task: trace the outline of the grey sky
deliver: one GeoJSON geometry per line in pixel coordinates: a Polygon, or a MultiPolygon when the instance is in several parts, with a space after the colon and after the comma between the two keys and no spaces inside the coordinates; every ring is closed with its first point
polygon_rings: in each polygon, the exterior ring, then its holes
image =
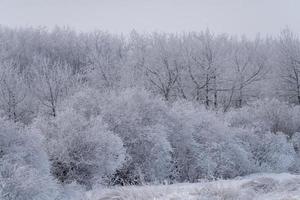
{"type": "Polygon", "coordinates": [[[117,33],[122,32],[126,33],[134,29],[141,32],[146,31],[164,31],[168,32],[195,31],[203,30],[207,27],[217,33],[244,34],[252,36],[259,32],[263,34],[277,34],[282,28],[289,27],[294,31],[300,32],[300,0],[0,0],[0,24],[13,27],[20,26],[36,26],[40,25],[50,27],[57,25],[67,25],[81,31],[97,29],[106,30],[117,33]]]}

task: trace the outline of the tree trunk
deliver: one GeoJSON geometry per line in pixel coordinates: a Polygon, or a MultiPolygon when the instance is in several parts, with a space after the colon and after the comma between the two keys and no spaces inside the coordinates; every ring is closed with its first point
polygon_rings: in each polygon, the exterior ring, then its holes
{"type": "Polygon", "coordinates": [[[205,92],[206,90],[205,104],[208,109],[209,105],[209,76],[207,73],[206,78],[206,89],[205,92]]]}
{"type": "Polygon", "coordinates": [[[217,85],[216,76],[215,74],[213,78],[214,80],[214,107],[216,110],[218,105],[217,90],[217,85]]]}

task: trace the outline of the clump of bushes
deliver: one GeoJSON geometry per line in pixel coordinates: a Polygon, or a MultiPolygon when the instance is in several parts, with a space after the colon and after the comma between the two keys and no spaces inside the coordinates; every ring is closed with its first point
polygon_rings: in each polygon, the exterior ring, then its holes
{"type": "Polygon", "coordinates": [[[232,178],[258,172],[300,172],[300,154],[298,118],[299,108],[291,106],[276,100],[256,102],[249,106],[224,114],[218,114],[205,108],[186,101],[178,101],[170,104],[142,89],[129,89],[112,93],[101,93],[94,89],[86,88],[79,91],[62,103],[58,109],[56,117],[48,117],[41,115],[27,128],[22,131],[16,125],[2,120],[0,134],[4,139],[0,141],[1,170],[1,175],[6,184],[0,190],[3,196],[7,190],[15,191],[14,195],[24,194],[30,196],[36,195],[39,199],[46,199],[59,194],[51,191],[59,191],[54,178],[66,188],[73,184],[81,185],[89,189],[97,184],[108,185],[117,185],[171,182],[196,182],[200,179],[207,179],[232,178]],[[31,181],[35,184],[29,184],[19,191],[19,185],[23,180],[25,184],[31,181]],[[46,186],[41,189],[40,184],[46,186]]]}

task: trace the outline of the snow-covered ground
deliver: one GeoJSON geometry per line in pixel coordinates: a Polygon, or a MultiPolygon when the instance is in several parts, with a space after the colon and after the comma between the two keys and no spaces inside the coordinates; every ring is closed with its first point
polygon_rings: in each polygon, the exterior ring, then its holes
{"type": "Polygon", "coordinates": [[[237,178],[233,180],[222,180],[190,184],[179,184],[155,186],[137,186],[119,187],[111,189],[100,190],[96,192],[91,192],[87,195],[89,200],[300,200],[300,175],[282,174],[257,174],[241,178],[237,178]]]}

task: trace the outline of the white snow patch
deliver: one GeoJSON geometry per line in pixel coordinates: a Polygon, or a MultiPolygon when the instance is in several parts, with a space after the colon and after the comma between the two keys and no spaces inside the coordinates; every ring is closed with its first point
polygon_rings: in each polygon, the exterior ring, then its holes
{"type": "Polygon", "coordinates": [[[107,189],[95,190],[87,194],[89,200],[300,200],[300,175],[293,175],[284,173],[282,174],[256,174],[231,180],[221,180],[209,182],[195,183],[188,183],[169,185],[139,186],[133,186],[119,187],[107,189]]]}

